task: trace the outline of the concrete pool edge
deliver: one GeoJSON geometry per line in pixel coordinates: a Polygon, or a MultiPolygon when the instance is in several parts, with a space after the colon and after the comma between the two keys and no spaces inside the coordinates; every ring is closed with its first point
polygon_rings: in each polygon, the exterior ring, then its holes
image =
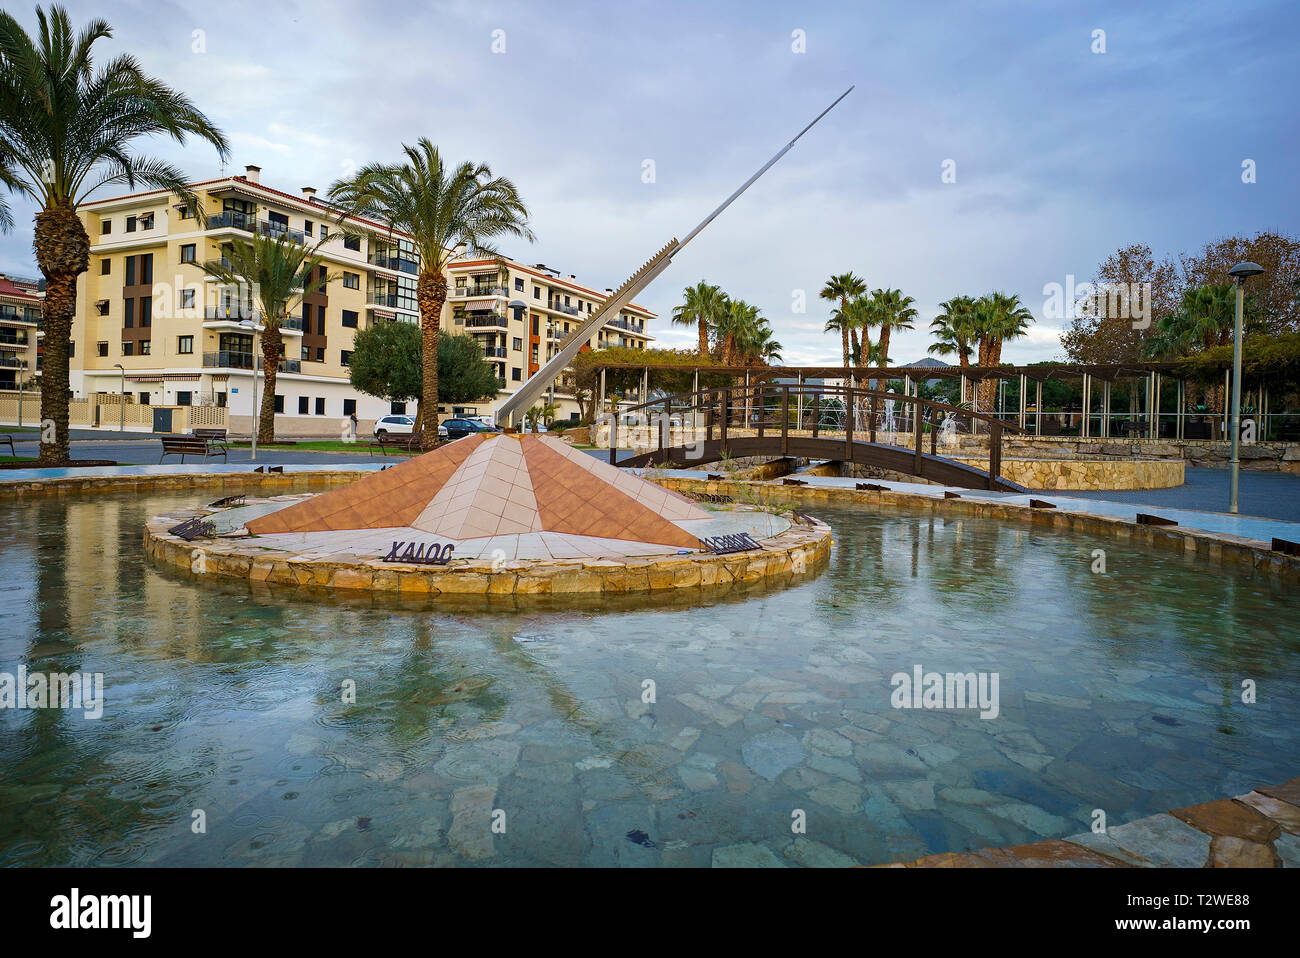
{"type": "Polygon", "coordinates": [[[757,481],[717,480],[666,476],[654,480],[677,492],[723,496],[739,496],[767,503],[794,502],[805,508],[812,504],[827,504],[868,506],[880,511],[931,514],[946,518],[979,518],[1016,521],[1050,531],[1097,534],[1206,559],[1221,565],[1247,566],[1292,581],[1300,581],[1300,558],[1273,551],[1268,542],[1180,526],[1143,525],[1123,518],[1072,511],[1067,508],[1041,509],[1014,503],[982,498],[942,498],[889,490],[864,490],[835,486],[779,486],[757,481]]]}
{"type": "Polygon", "coordinates": [[[1277,786],[1259,786],[1245,795],[1198,804],[1147,817],[1097,833],[1090,832],[1015,846],[985,848],[969,852],[932,854],[915,860],[871,866],[878,868],[1053,867],[1166,867],[1265,868],[1292,867],[1300,861],[1300,777],[1277,786]],[[1278,841],[1285,843],[1280,855],[1278,841]]]}

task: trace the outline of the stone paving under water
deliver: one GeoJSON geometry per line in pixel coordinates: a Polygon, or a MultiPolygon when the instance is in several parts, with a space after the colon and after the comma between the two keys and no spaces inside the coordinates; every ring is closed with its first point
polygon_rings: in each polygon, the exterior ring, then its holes
{"type": "Polygon", "coordinates": [[[0,864],[825,866],[886,863],[1080,835],[1101,807],[1112,827],[1291,778],[1300,734],[1300,651],[1289,592],[1266,576],[1232,576],[1179,555],[982,521],[885,515],[838,507],[816,510],[836,531],[831,567],[817,579],[724,599],[632,598],[588,604],[498,604],[451,608],[383,600],[336,604],[285,602],[241,583],[214,587],[144,563],[139,544],[143,520],[197,497],[158,495],[0,503],[0,670],[103,671],[108,691],[104,717],[94,722],[65,711],[0,711],[0,864]],[[921,665],[925,670],[999,673],[999,717],[983,720],[975,710],[894,709],[889,677],[921,665]],[[1257,704],[1241,704],[1242,679],[1258,683],[1257,704]],[[1106,549],[1108,573],[1092,573],[1093,549],[1106,549]],[[193,809],[206,810],[207,834],[190,831],[193,809]],[[504,811],[505,833],[491,831],[494,811],[504,811]],[[806,832],[791,831],[795,813],[805,814],[806,832]],[[356,682],[356,702],[343,701],[348,681],[356,682]]]}

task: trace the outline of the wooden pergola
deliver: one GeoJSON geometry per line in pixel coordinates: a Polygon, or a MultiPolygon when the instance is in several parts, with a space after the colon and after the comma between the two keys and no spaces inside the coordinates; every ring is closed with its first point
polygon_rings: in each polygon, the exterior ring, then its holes
{"type": "MultiPolygon", "coordinates": [[[[1230,430],[1229,393],[1231,364],[1222,362],[1224,381],[1222,408],[1212,412],[1188,411],[1184,362],[1170,361],[1105,364],[1050,363],[1014,366],[759,366],[685,365],[665,363],[610,363],[599,366],[599,397],[604,398],[607,370],[642,371],[640,400],[648,400],[651,371],[692,374],[692,391],[699,391],[701,375],[741,377],[746,385],[784,379],[801,386],[810,380],[871,381],[903,380],[905,395],[918,395],[920,382],[943,379],[959,381],[959,403],[969,403],[975,395],[974,385],[986,380],[1019,381],[1018,410],[997,410],[999,417],[1015,420],[1020,428],[1041,436],[1054,419],[1071,428],[1077,420],[1079,438],[1111,438],[1113,420],[1128,420],[1118,426],[1124,438],[1213,439],[1226,437],[1230,430]],[[1080,380],[1082,408],[1051,411],[1043,409],[1042,386],[1048,380],[1080,380]],[[1112,388],[1119,381],[1142,382],[1141,393],[1131,395],[1133,404],[1141,406],[1141,412],[1114,413],[1111,406],[1112,388]],[[1174,412],[1160,412],[1162,391],[1172,386],[1177,398],[1174,412]],[[1161,436],[1162,420],[1173,420],[1167,435],[1161,436]],[[1035,400],[1031,407],[1028,401],[1029,383],[1034,383],[1035,400]]],[[[1269,435],[1270,418],[1278,415],[1270,411],[1268,385],[1262,384],[1248,396],[1260,421],[1260,437],[1269,435]]]]}

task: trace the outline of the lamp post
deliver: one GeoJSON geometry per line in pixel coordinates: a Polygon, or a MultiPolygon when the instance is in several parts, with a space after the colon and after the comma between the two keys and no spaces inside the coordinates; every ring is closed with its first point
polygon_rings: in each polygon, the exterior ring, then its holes
{"type": "Polygon", "coordinates": [[[124,369],[123,365],[115,362],[114,367],[119,369],[120,373],[119,420],[119,432],[124,433],[124,416],[125,398],[124,369]]]}
{"type": "Polygon", "coordinates": [[[1229,272],[1236,282],[1236,292],[1231,409],[1231,425],[1230,494],[1229,513],[1238,514],[1239,466],[1239,456],[1241,417],[1240,404],[1242,345],[1244,301],[1244,282],[1249,278],[1264,272],[1263,268],[1252,262],[1247,261],[1237,264],[1229,272]]]}
{"type": "Polygon", "coordinates": [[[252,336],[252,425],[251,450],[250,461],[256,461],[258,431],[259,427],[258,382],[258,362],[259,352],[257,346],[257,334],[259,327],[255,321],[251,319],[240,320],[239,325],[250,329],[252,336]]]}

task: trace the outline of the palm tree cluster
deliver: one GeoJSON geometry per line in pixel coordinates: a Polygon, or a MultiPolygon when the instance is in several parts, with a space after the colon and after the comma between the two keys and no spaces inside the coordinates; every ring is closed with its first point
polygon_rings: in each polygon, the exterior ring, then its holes
{"type": "Polygon", "coordinates": [[[694,286],[684,289],[682,304],[672,310],[672,324],[697,328],[699,337],[698,355],[712,357],[722,365],[735,366],[768,365],[781,359],[782,346],[775,338],[769,320],[762,315],[759,308],[739,299],[732,298],[718,287],[702,280],[694,286]]]}
{"type": "MultiPolygon", "coordinates": [[[[1235,320],[1235,287],[1231,284],[1219,284],[1186,290],[1183,294],[1178,310],[1159,319],[1143,346],[1144,358],[1160,360],[1182,357],[1194,351],[1226,345],[1230,342],[1235,320]]],[[[1252,297],[1246,296],[1243,305],[1243,319],[1249,325],[1254,325],[1258,317],[1258,311],[1252,297]]]]}
{"type": "Polygon", "coordinates": [[[904,295],[901,290],[879,288],[869,293],[863,279],[850,272],[831,277],[819,293],[820,297],[838,303],[826,325],[827,332],[840,332],[844,366],[888,365],[892,331],[912,329],[918,314],[912,297],[904,295]],[[870,335],[872,329],[879,329],[879,339],[873,345],[870,335]]]}
{"type": "MultiPolygon", "coordinates": [[[[1001,364],[1002,347],[1006,341],[1023,336],[1034,321],[1032,313],[1015,294],[992,292],[977,299],[969,296],[957,296],[940,304],[942,311],[929,325],[937,341],[929,347],[928,352],[943,356],[956,356],[962,369],[970,366],[972,349],[976,356],[976,365],[983,367],[1001,364]]],[[[976,403],[979,410],[992,410],[995,379],[982,379],[977,390],[976,403]]]]}

